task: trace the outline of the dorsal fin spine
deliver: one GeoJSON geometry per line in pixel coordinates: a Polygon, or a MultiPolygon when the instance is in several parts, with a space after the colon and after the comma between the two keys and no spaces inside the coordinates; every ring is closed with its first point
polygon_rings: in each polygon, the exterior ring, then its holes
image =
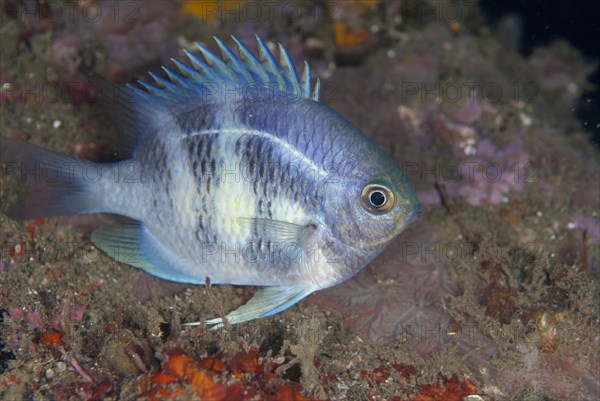
{"type": "Polygon", "coordinates": [[[161,87],[165,89],[172,90],[175,88],[175,85],[171,82],[167,80],[152,72],[148,72],[148,73],[154,80],[160,89],[160,87],[161,87]]]}
{"type": "Polygon", "coordinates": [[[141,89],[132,84],[129,83],[125,85],[125,87],[129,92],[127,93],[131,93],[132,96],[137,97],[138,97],[144,100],[148,100],[152,97],[148,92],[141,89]]]}
{"type": "Polygon", "coordinates": [[[180,95],[185,95],[185,91],[208,88],[218,90],[223,85],[238,85],[245,86],[252,85],[267,90],[272,90],[274,86],[282,93],[286,93],[319,102],[320,92],[320,84],[319,80],[312,87],[312,77],[308,63],[304,62],[305,66],[300,80],[294,65],[286,49],[279,43],[279,63],[277,63],[272,53],[263,40],[256,36],[258,47],[258,58],[241,42],[236,38],[231,36],[238,48],[239,57],[226,44],[216,37],[214,39],[221,53],[220,58],[213,53],[204,45],[200,43],[195,43],[203,58],[199,57],[187,50],[182,50],[190,61],[191,66],[176,59],[171,59],[178,69],[178,73],[167,67],[162,67],[169,79],[163,78],[154,73],[148,73],[156,83],[139,82],[146,92],[137,88],[133,92],[137,97],[141,96],[146,100],[151,100],[155,97],[177,102],[180,95]]]}
{"type": "Polygon", "coordinates": [[[162,69],[164,70],[168,77],[170,81],[177,85],[185,87],[189,87],[188,80],[183,77],[172,70],[170,68],[163,66],[162,69]]]}
{"type": "Polygon", "coordinates": [[[313,101],[318,102],[320,99],[320,80],[321,79],[317,78],[316,83],[313,90],[312,95],[311,97],[313,101]]]}
{"type": "Polygon", "coordinates": [[[136,81],[146,89],[149,94],[156,96],[162,96],[163,92],[160,88],[141,80],[136,81]]]}
{"type": "Polygon", "coordinates": [[[288,81],[288,85],[293,91],[297,96],[301,96],[301,91],[297,74],[292,61],[289,55],[281,43],[278,44],[280,55],[280,65],[284,75],[288,81]]]}
{"type": "Polygon", "coordinates": [[[211,67],[205,62],[189,51],[184,49],[184,52],[192,64],[195,70],[204,75],[205,79],[212,81],[217,80],[217,76],[214,73],[211,67]]]}
{"type": "Polygon", "coordinates": [[[240,56],[242,62],[249,72],[253,77],[255,82],[268,82],[268,75],[266,71],[262,68],[259,61],[251,51],[240,41],[236,37],[232,36],[232,38],[238,47],[238,49],[240,56]]]}
{"type": "Polygon", "coordinates": [[[182,75],[184,75],[186,78],[194,80],[198,80],[199,76],[198,72],[186,64],[174,58],[171,58],[171,60],[177,67],[182,75]]]}
{"type": "Polygon", "coordinates": [[[213,37],[219,48],[221,52],[222,57],[225,62],[233,71],[243,83],[247,85],[253,82],[252,76],[242,62],[239,57],[236,56],[229,47],[224,44],[219,38],[213,36],[213,37]]]}
{"type": "Polygon", "coordinates": [[[302,95],[305,97],[310,97],[311,95],[311,78],[312,80],[310,68],[307,62],[305,60],[304,62],[304,68],[300,83],[302,90],[302,95]]]}
{"type": "Polygon", "coordinates": [[[270,77],[274,82],[272,83],[277,83],[281,91],[285,91],[286,85],[279,68],[272,54],[262,39],[256,35],[255,35],[258,43],[259,57],[261,64],[265,70],[270,73],[271,77],[270,77]]]}
{"type": "Polygon", "coordinates": [[[211,67],[214,73],[221,76],[221,81],[229,81],[236,82],[236,76],[226,64],[219,58],[207,48],[203,45],[199,43],[195,43],[205,59],[207,64],[211,67]]]}

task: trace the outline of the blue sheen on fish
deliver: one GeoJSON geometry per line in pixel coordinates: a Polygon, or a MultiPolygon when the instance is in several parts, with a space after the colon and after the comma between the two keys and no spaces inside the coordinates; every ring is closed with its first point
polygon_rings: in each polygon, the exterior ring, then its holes
{"type": "MultiPolygon", "coordinates": [[[[238,323],[279,313],[315,291],[343,282],[361,270],[420,213],[420,206],[405,174],[387,155],[351,123],[319,100],[320,82],[313,83],[307,63],[300,79],[286,50],[279,44],[279,64],[264,42],[258,37],[258,57],[234,37],[238,55],[216,37],[221,59],[201,44],[197,44],[202,58],[186,50],[190,65],[173,59],[178,72],[164,67],[167,79],[151,73],[154,83],[139,81],[141,88],[130,85],[117,91],[119,101],[111,110],[123,136],[122,162],[98,164],[55,153],[36,146],[2,137],[0,157],[3,163],[16,166],[27,189],[26,197],[8,210],[10,217],[25,219],[75,213],[111,213],[127,217],[123,223],[101,227],[92,234],[92,242],[114,259],[168,280],[200,284],[210,278],[211,283],[264,286],[248,302],[225,316],[229,323],[238,323]]],[[[204,321],[218,328],[223,324],[221,317],[204,321]]]]}

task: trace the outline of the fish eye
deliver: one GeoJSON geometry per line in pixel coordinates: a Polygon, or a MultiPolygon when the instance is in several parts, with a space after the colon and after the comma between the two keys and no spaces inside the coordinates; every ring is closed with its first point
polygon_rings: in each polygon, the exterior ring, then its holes
{"type": "Polygon", "coordinates": [[[372,191],[369,195],[369,200],[371,204],[375,207],[379,207],[383,205],[386,201],[386,197],[384,193],[380,191],[374,190],[376,191],[372,191]]]}
{"type": "Polygon", "coordinates": [[[394,206],[395,202],[393,193],[390,188],[379,183],[370,183],[365,186],[361,195],[361,201],[363,208],[374,214],[383,214],[389,212],[394,206]]]}

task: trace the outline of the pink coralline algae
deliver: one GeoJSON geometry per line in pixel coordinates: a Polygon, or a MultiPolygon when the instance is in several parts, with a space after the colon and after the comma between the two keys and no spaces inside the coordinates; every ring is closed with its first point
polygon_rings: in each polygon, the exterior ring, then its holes
{"type": "MultiPolygon", "coordinates": [[[[526,184],[535,185],[539,183],[539,178],[535,173],[535,167],[530,160],[521,140],[517,137],[503,147],[499,147],[489,138],[482,138],[474,127],[453,122],[443,115],[439,114],[432,119],[439,134],[445,140],[452,151],[455,161],[445,163],[437,169],[438,174],[432,174],[428,177],[430,182],[443,185],[449,196],[462,198],[469,204],[475,206],[486,204],[499,204],[508,200],[511,191],[522,192],[526,184]]],[[[440,200],[435,189],[421,191],[418,195],[421,202],[425,204],[439,204],[440,200]]],[[[481,115],[480,106],[469,103],[467,111],[460,112],[459,119],[469,122],[473,119],[472,115],[481,115]]]]}
{"type": "Polygon", "coordinates": [[[142,1],[136,0],[124,2],[112,0],[100,0],[96,1],[82,1],[76,6],[66,6],[59,14],[63,17],[56,19],[63,23],[56,31],[51,51],[56,62],[72,74],[87,66],[81,66],[81,55],[86,51],[84,47],[86,38],[96,38],[100,41],[99,45],[106,51],[106,74],[113,76],[141,67],[157,60],[165,61],[177,48],[176,39],[169,33],[177,14],[177,8],[174,3],[163,1],[142,1]]]}
{"type": "Polygon", "coordinates": [[[513,141],[503,148],[499,149],[488,139],[480,142],[474,149],[477,156],[467,161],[480,169],[479,171],[473,170],[473,177],[460,177],[466,182],[462,185],[448,185],[449,193],[453,194],[454,192],[465,199],[470,204],[476,206],[486,203],[499,204],[506,198],[511,191],[522,191],[527,179],[529,162],[523,148],[522,142],[518,140],[513,141]]]}
{"type": "Polygon", "coordinates": [[[43,328],[43,320],[41,314],[38,312],[33,310],[31,306],[28,305],[24,308],[14,307],[8,308],[9,315],[14,321],[23,323],[30,329],[35,330],[39,330],[43,328]]]}
{"type": "Polygon", "coordinates": [[[16,347],[18,344],[26,342],[30,339],[33,333],[39,333],[43,331],[47,331],[55,333],[68,333],[73,324],[81,322],[85,317],[88,306],[84,303],[80,296],[69,297],[63,296],[57,296],[55,305],[52,310],[48,310],[44,313],[36,309],[30,305],[26,305],[22,307],[14,306],[7,307],[8,315],[13,325],[7,327],[4,333],[0,333],[0,343],[3,339],[7,339],[7,343],[16,347]]]}
{"type": "Polygon", "coordinates": [[[473,124],[481,117],[484,110],[484,105],[479,101],[474,99],[468,101],[453,115],[453,119],[457,122],[463,124],[473,124]]]}

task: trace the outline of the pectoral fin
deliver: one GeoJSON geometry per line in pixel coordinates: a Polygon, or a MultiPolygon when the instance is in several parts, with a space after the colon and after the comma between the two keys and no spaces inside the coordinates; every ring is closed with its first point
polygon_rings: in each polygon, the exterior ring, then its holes
{"type": "MultiPolygon", "coordinates": [[[[265,287],[258,290],[248,302],[226,315],[227,323],[234,324],[240,323],[259,318],[270,316],[288,308],[307,296],[314,292],[314,288],[288,286],[274,286],[272,287],[265,287]]],[[[204,321],[208,325],[212,325],[211,329],[216,329],[223,326],[223,322],[221,318],[217,318],[204,321]]],[[[198,325],[202,322],[195,322],[193,323],[187,323],[184,325],[198,325]]]]}
{"type": "Polygon", "coordinates": [[[292,242],[302,244],[306,241],[315,230],[315,225],[300,225],[284,221],[260,218],[252,218],[238,217],[237,221],[239,225],[255,232],[258,237],[262,238],[266,241],[279,243],[292,242]]]}
{"type": "Polygon", "coordinates": [[[315,282],[315,275],[311,266],[310,255],[310,249],[314,245],[315,233],[317,229],[317,225],[312,223],[303,225],[278,220],[259,218],[250,218],[238,217],[237,221],[240,226],[248,228],[256,237],[268,242],[277,244],[287,250],[289,253],[285,255],[288,261],[297,264],[297,268],[306,283],[311,283],[318,288],[320,283],[315,282]]]}

